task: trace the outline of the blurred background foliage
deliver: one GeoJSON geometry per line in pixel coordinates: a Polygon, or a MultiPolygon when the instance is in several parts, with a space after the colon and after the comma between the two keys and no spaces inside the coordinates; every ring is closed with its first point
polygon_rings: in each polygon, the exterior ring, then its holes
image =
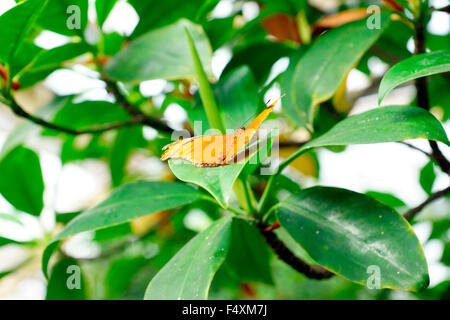
{"type": "MultiPolygon", "coordinates": [[[[269,118],[266,125],[280,129],[279,156],[285,159],[312,137],[320,135],[347,116],[377,106],[376,95],[381,78],[387,69],[412,55],[414,30],[404,21],[394,20],[379,37],[352,39],[352,32],[343,30],[339,48],[322,39],[329,29],[345,28],[348,22],[365,18],[367,7],[374,4],[393,11],[410,4],[406,1],[272,0],[249,1],[229,0],[190,1],[86,0],[49,0],[39,13],[25,18],[31,25],[14,55],[7,48],[15,26],[1,26],[0,41],[7,44],[0,52],[3,61],[8,60],[9,69],[2,67],[2,91],[10,83],[15,98],[26,112],[72,131],[99,129],[97,133],[63,132],[57,128],[41,126],[16,116],[7,105],[0,104],[0,194],[0,298],[95,299],[141,299],[150,280],[186,242],[221,216],[223,209],[208,201],[197,201],[178,210],[166,210],[111,227],[77,235],[65,241],[55,258],[48,284],[39,270],[42,251],[53,236],[82,211],[99,203],[116,187],[138,180],[172,181],[176,179],[166,164],[159,161],[162,147],[171,141],[171,130],[193,130],[195,120],[205,120],[200,134],[209,128],[199,95],[184,27],[189,27],[227,128],[238,128],[264,108],[266,102],[286,92],[288,96],[269,118]],[[294,89],[291,84],[297,63],[318,40],[324,43],[298,81],[306,87],[317,75],[324,84],[317,111],[301,117],[290,98],[294,89]],[[315,74],[328,55],[351,54],[353,45],[369,47],[355,64],[346,66],[326,65],[325,74],[315,74]],[[82,290],[68,290],[66,284],[67,266],[78,265],[82,272],[82,290]],[[68,7],[74,3],[80,8],[80,29],[67,29],[68,7]],[[140,123],[111,130],[101,130],[125,122],[140,123]]],[[[339,277],[318,281],[305,277],[267,251],[257,256],[269,262],[246,264],[244,255],[227,260],[212,282],[209,299],[450,299],[450,201],[448,196],[430,206],[412,222],[425,249],[432,281],[429,288],[419,293],[369,289],[339,277]],[[236,266],[244,268],[236,275],[236,266]]],[[[403,213],[449,182],[434,162],[422,160],[413,177],[401,183],[408,185],[412,178],[423,190],[406,199],[382,186],[391,182],[369,183],[360,177],[361,190],[403,213]]],[[[315,151],[309,151],[291,163],[290,168],[277,182],[285,194],[322,182],[330,184],[330,169],[323,174],[322,169],[338,155],[347,153],[347,147],[328,147],[325,159],[315,151]]],[[[433,11],[427,19],[426,48],[435,51],[449,48],[448,1],[430,1],[433,11]]],[[[429,77],[430,110],[447,128],[450,115],[449,76],[445,73],[429,77]]],[[[415,93],[412,84],[405,84],[390,94],[384,104],[415,104],[415,93]]],[[[260,197],[268,177],[252,173],[247,180],[256,195],[260,197]]],[[[287,234],[277,233],[299,257],[306,253],[287,234]]],[[[7,0],[0,9],[5,12],[16,4],[7,0]]],[[[412,149],[406,158],[422,155],[412,149]]],[[[31,5],[34,0],[27,0],[22,6],[31,5]]]]}

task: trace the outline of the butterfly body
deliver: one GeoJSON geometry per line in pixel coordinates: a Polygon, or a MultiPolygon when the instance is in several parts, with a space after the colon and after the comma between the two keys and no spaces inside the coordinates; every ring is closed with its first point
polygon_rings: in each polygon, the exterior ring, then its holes
{"type": "Polygon", "coordinates": [[[166,160],[170,158],[177,158],[190,161],[194,166],[201,167],[217,167],[233,163],[236,156],[247,144],[254,135],[262,123],[272,111],[279,99],[267,107],[246,127],[239,127],[233,134],[215,135],[205,135],[182,139],[162,147],[165,152],[161,155],[161,160],[166,160]]]}

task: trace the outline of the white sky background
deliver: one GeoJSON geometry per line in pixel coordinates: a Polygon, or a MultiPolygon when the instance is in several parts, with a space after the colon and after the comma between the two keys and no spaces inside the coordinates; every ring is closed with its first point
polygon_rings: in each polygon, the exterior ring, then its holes
{"type": "MultiPolygon", "coordinates": [[[[425,156],[400,144],[387,143],[384,144],[349,146],[345,152],[336,153],[323,149],[318,152],[321,167],[319,184],[341,187],[360,192],[371,190],[393,193],[410,206],[414,206],[423,201],[426,197],[418,182],[419,170],[429,161],[425,156]]],[[[54,209],[61,211],[74,211],[93,201],[101,194],[108,192],[109,176],[107,165],[97,160],[66,164],[63,168],[57,155],[58,145],[53,142],[43,142],[34,140],[30,143],[38,150],[46,184],[45,198],[47,207],[40,222],[47,229],[53,228],[54,223],[52,213],[54,209]]],[[[45,81],[46,85],[58,94],[75,94],[82,93],[85,99],[102,99],[107,95],[102,82],[97,80],[83,66],[77,66],[72,70],[63,70],[55,72],[45,81]]],[[[119,1],[103,27],[109,32],[115,31],[127,35],[131,33],[138,21],[138,17],[133,8],[124,1],[119,1]]],[[[433,285],[450,276],[449,270],[437,262],[442,254],[442,243],[433,241],[425,246],[426,254],[430,269],[431,283],[433,285]]],[[[31,237],[38,237],[44,232],[35,218],[26,218],[25,228],[3,222],[0,226],[0,235],[7,235],[24,240],[31,237]]],[[[44,298],[45,290],[41,276],[37,275],[18,286],[15,292],[6,298],[44,298]]],[[[414,88],[410,86],[395,90],[384,100],[384,105],[395,104],[409,104],[415,93],[414,88]]],[[[435,34],[444,35],[448,34],[450,27],[447,14],[434,13],[428,30],[435,34]]],[[[230,48],[224,47],[215,52],[213,58],[213,71],[217,78],[231,57],[230,48]]],[[[64,44],[68,38],[49,32],[43,32],[35,42],[41,47],[50,48],[64,44]]],[[[163,80],[155,80],[142,83],[140,89],[145,96],[161,96],[167,82],[163,80]]],[[[359,90],[368,86],[367,76],[354,69],[348,78],[348,90],[359,90]]],[[[172,104],[164,115],[171,124],[181,123],[186,117],[183,108],[172,104]]],[[[359,113],[377,106],[377,96],[372,94],[357,101],[353,113],[359,113]]],[[[232,9],[232,1],[226,0],[219,3],[213,13],[214,17],[224,17],[230,14],[232,9]]],[[[13,127],[12,121],[0,121],[0,147],[13,127]]],[[[415,225],[415,229],[421,241],[425,241],[429,235],[430,225],[426,222],[415,225]]],[[[244,16],[248,21],[256,16],[259,8],[253,3],[247,3],[243,9],[244,16]]],[[[287,68],[288,60],[284,57],[273,66],[270,79],[287,68]]],[[[444,174],[438,174],[434,187],[435,191],[448,186],[449,178],[444,174]]],[[[0,0],[0,15],[16,3],[12,0],[0,0]]],[[[0,196],[0,212],[14,212],[12,206],[0,196]]],[[[280,94],[279,88],[273,87],[265,97],[265,100],[276,99],[280,94]]],[[[140,159],[140,163],[143,168],[155,168],[155,159],[140,159]]],[[[375,73],[384,72],[385,66],[375,60],[370,69],[375,73]]],[[[411,142],[424,150],[429,150],[428,142],[419,140],[411,142]]],[[[450,149],[440,143],[442,151],[450,158],[450,149]]],[[[445,6],[446,0],[433,1],[435,7],[445,6]]],[[[434,208],[448,211],[448,208],[442,208],[442,202],[436,201],[434,208]]],[[[1,118],[10,116],[0,109],[1,118]]],[[[4,260],[4,253],[0,249],[0,262],[4,260]]],[[[155,135],[150,129],[145,133],[150,136],[155,135]]],[[[445,128],[450,133],[450,125],[447,121],[445,128]]],[[[8,256],[21,254],[8,252],[8,256]]],[[[90,17],[94,14],[91,10],[90,17]]],[[[0,287],[0,299],[2,291],[0,287]]]]}

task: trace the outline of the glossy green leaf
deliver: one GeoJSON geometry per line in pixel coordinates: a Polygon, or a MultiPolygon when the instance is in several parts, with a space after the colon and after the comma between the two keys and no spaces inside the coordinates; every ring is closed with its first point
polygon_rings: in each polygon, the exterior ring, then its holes
{"type": "Polygon", "coordinates": [[[112,56],[118,53],[121,49],[126,39],[123,35],[122,35],[118,33],[114,32],[113,33],[103,34],[102,41],[103,41],[102,46],[103,46],[102,50],[104,55],[107,55],[112,56]]]}
{"type": "Polygon", "coordinates": [[[17,209],[38,216],[42,210],[44,205],[43,200],[44,185],[41,168],[38,155],[33,151],[22,146],[18,146],[7,154],[0,162],[0,194],[17,209]]]}
{"type": "Polygon", "coordinates": [[[294,52],[292,48],[282,43],[278,43],[265,41],[263,42],[251,43],[246,46],[240,47],[234,50],[232,59],[229,62],[224,69],[222,73],[224,75],[238,67],[246,65],[250,68],[258,84],[263,84],[267,79],[269,75],[271,67],[276,61],[283,57],[288,56],[294,52]]]}
{"type": "Polygon", "coordinates": [[[204,67],[202,64],[196,45],[188,28],[186,26],[184,29],[186,35],[194,69],[195,73],[195,78],[198,83],[198,91],[202,101],[203,107],[208,119],[210,126],[218,130],[223,133],[226,131],[222,121],[221,122],[219,110],[215,98],[204,67]]]}
{"type": "Polygon", "coordinates": [[[188,204],[200,199],[203,195],[197,190],[184,184],[171,182],[159,182],[141,181],[127,184],[118,188],[104,201],[93,208],[83,212],[70,222],[66,227],[54,240],[59,240],[78,233],[114,225],[145,215],[159,211],[175,208],[184,205],[188,204]]]}
{"type": "Polygon", "coordinates": [[[429,195],[431,195],[434,182],[436,178],[436,174],[434,170],[434,165],[433,161],[430,161],[421,169],[419,177],[419,182],[423,190],[429,195]]]}
{"type": "Polygon", "coordinates": [[[110,154],[110,149],[111,143],[104,138],[104,135],[100,134],[96,134],[91,136],[64,136],[64,140],[61,151],[60,156],[61,160],[63,164],[73,161],[89,159],[102,159],[107,158],[110,154]]]}
{"type": "Polygon", "coordinates": [[[221,18],[211,19],[207,21],[202,24],[207,35],[210,40],[213,51],[219,48],[222,46],[234,36],[237,30],[233,28],[233,22],[235,18],[235,15],[233,15],[225,18],[221,18]]]}
{"type": "Polygon", "coordinates": [[[129,115],[124,109],[117,104],[105,101],[85,101],[78,103],[73,103],[71,100],[66,105],[58,111],[54,117],[53,122],[59,125],[70,128],[78,129],[83,130],[81,129],[91,128],[96,125],[102,125],[110,123],[118,123],[130,120],[129,119],[129,115]]]}
{"type": "MultiPolygon", "coordinates": [[[[124,295],[133,285],[133,281],[137,273],[145,267],[149,262],[149,260],[142,256],[134,256],[130,257],[120,257],[120,259],[113,261],[106,275],[105,280],[105,299],[111,300],[115,300],[124,299],[124,295]]],[[[141,295],[139,299],[142,297],[141,295]]],[[[145,289],[145,283],[144,286],[145,289]]]]}
{"type": "Polygon", "coordinates": [[[168,79],[191,78],[195,76],[195,72],[185,31],[185,27],[188,28],[193,39],[201,61],[206,73],[210,78],[214,78],[211,67],[211,49],[208,40],[200,26],[196,25],[185,19],[182,19],[174,24],[151,31],[143,35],[131,42],[129,46],[123,49],[108,62],[105,68],[107,75],[113,79],[127,82],[138,83],[142,81],[161,78],[168,79]]]}
{"type": "Polygon", "coordinates": [[[271,256],[269,248],[265,242],[256,225],[239,218],[234,218],[232,225],[231,240],[228,254],[223,267],[227,267],[228,275],[241,282],[259,282],[269,284],[273,284],[270,262],[271,256]]]}
{"type": "Polygon", "coordinates": [[[373,50],[372,54],[374,54],[380,59],[388,64],[392,64],[403,59],[407,59],[411,56],[411,52],[407,48],[407,44],[409,40],[414,36],[414,30],[408,25],[403,21],[399,20],[393,20],[386,29],[374,45],[378,50],[382,50],[390,53],[387,55],[383,54],[379,51],[373,50]]]}
{"type": "Polygon", "coordinates": [[[31,63],[30,63],[23,69],[19,72],[17,80],[20,84],[22,89],[33,85],[37,82],[44,79],[52,72],[59,68],[63,67],[63,63],[73,59],[87,52],[90,48],[84,43],[80,42],[78,43],[69,43],[49,50],[43,51],[35,56],[31,63]]]}
{"type": "Polygon", "coordinates": [[[4,63],[11,64],[12,57],[20,45],[30,28],[33,24],[40,13],[43,7],[47,2],[47,0],[27,0],[15,6],[0,16],[0,37],[2,44],[0,47],[0,60],[4,63]]]}
{"type": "Polygon", "coordinates": [[[44,274],[46,274],[48,262],[59,241],[65,238],[82,232],[94,230],[119,224],[135,218],[143,216],[160,211],[171,209],[188,204],[192,203],[203,197],[201,192],[191,187],[184,184],[171,182],[158,182],[142,181],[124,185],[115,189],[111,195],[104,201],[93,208],[86,210],[71,221],[52,241],[45,250],[42,261],[44,274]]]}
{"type": "Polygon", "coordinates": [[[25,37],[18,47],[14,54],[12,58],[13,62],[10,66],[9,73],[14,78],[17,74],[20,71],[28,65],[32,63],[35,58],[45,52],[46,50],[34,44],[29,37],[25,37]]]}
{"type": "MultiPolygon", "coordinates": [[[[220,116],[221,120],[224,124],[226,129],[230,129],[245,126],[257,115],[258,107],[260,100],[256,83],[251,71],[246,65],[235,69],[219,79],[217,83],[212,85],[215,98],[219,107],[220,116]]],[[[203,134],[212,127],[208,123],[204,107],[197,103],[194,108],[187,110],[190,121],[196,130],[201,132],[195,132],[198,134],[203,134]],[[195,126],[195,121],[202,121],[201,129],[195,126]]]]}
{"type": "Polygon", "coordinates": [[[215,274],[224,261],[227,255],[229,247],[232,224],[232,219],[228,216],[215,222],[205,230],[200,233],[187,243],[158,273],[151,281],[147,288],[144,299],[151,300],[155,300],[170,299],[174,300],[189,299],[207,299],[210,285],[215,274]]]}
{"type": "Polygon", "coordinates": [[[301,147],[302,150],[317,147],[339,145],[366,144],[399,141],[420,138],[432,140],[440,141],[448,145],[450,144],[446,134],[441,124],[432,114],[418,107],[402,106],[388,106],[370,110],[366,112],[349,117],[341,121],[324,134],[301,147]]]}
{"type": "Polygon", "coordinates": [[[406,204],[400,199],[393,195],[389,193],[380,192],[374,191],[369,191],[365,193],[365,194],[372,197],[389,206],[393,208],[399,208],[406,207],[406,204]]]}
{"type": "MultiPolygon", "coordinates": [[[[193,183],[202,187],[208,191],[219,203],[222,207],[226,208],[231,194],[233,190],[234,183],[243,169],[247,162],[255,163],[257,159],[254,157],[259,153],[255,152],[248,156],[242,160],[236,163],[217,167],[196,167],[186,161],[178,159],[169,159],[169,167],[177,178],[183,181],[193,183]]],[[[264,147],[269,139],[271,139],[275,134],[274,130],[266,138],[249,144],[248,149],[255,151],[255,146],[264,147]]]]}
{"type": "Polygon", "coordinates": [[[21,242],[11,239],[3,237],[0,236],[0,247],[5,245],[14,244],[21,244],[21,242]]]}
{"type": "Polygon", "coordinates": [[[47,0],[47,4],[36,22],[43,28],[54,32],[68,36],[76,36],[83,37],[85,28],[86,28],[88,21],[88,14],[89,0],[47,0]]]}
{"type": "Polygon", "coordinates": [[[401,84],[418,78],[439,73],[450,72],[450,50],[446,51],[441,51],[417,55],[409,58],[398,63],[386,72],[380,84],[378,95],[378,102],[379,104],[390,91],[401,84]]]}
{"type": "Polygon", "coordinates": [[[96,0],[95,3],[96,10],[97,16],[97,20],[100,27],[102,27],[108,16],[114,7],[115,3],[116,4],[117,0],[96,0]]]}
{"type": "Polygon", "coordinates": [[[257,114],[260,99],[258,92],[258,88],[252,73],[248,66],[243,66],[235,69],[222,77],[214,88],[217,103],[220,107],[221,115],[226,128],[235,128],[248,125],[257,114]]]}
{"type": "Polygon", "coordinates": [[[184,18],[195,21],[202,15],[202,11],[206,11],[208,8],[212,8],[219,0],[206,1],[200,0],[183,1],[185,0],[175,0],[167,1],[149,0],[145,1],[139,0],[129,0],[130,3],[135,9],[141,18],[136,28],[133,32],[132,37],[134,38],[143,34],[144,33],[154,29],[160,27],[173,23],[179,19],[184,18]]]}
{"type": "Polygon", "coordinates": [[[444,122],[450,119],[450,94],[441,94],[446,91],[450,86],[450,78],[446,74],[442,74],[433,76],[427,79],[428,87],[428,92],[430,108],[432,111],[434,107],[439,113],[442,113],[442,117],[440,120],[444,122]]]}
{"type": "Polygon", "coordinates": [[[82,300],[86,299],[86,284],[80,267],[77,261],[71,258],[64,258],[57,262],[53,268],[51,274],[47,287],[46,300],[82,300]]]}
{"type": "Polygon", "coordinates": [[[297,124],[302,126],[310,124],[313,120],[314,110],[316,105],[332,97],[344,79],[350,69],[355,66],[362,56],[378,38],[389,24],[389,13],[384,13],[380,15],[380,29],[369,29],[367,25],[368,22],[364,19],[347,24],[331,30],[322,36],[306,51],[297,64],[289,85],[286,89],[286,93],[289,97],[283,105],[284,110],[297,124]]]}
{"type": "Polygon", "coordinates": [[[372,285],[376,284],[371,276],[375,274],[373,270],[379,271],[379,283],[381,288],[390,288],[417,291],[425,288],[429,282],[427,265],[422,248],[413,230],[406,220],[391,208],[372,198],[349,190],[329,187],[313,187],[302,191],[281,202],[277,207],[276,211],[280,223],[297,242],[322,266],[352,281],[366,285],[372,285]]]}

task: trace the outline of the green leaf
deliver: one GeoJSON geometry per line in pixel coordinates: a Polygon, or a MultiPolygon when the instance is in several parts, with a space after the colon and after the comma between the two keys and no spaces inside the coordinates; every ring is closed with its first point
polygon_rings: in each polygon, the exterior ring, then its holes
{"type": "Polygon", "coordinates": [[[389,52],[387,55],[383,54],[379,51],[374,50],[372,54],[380,52],[376,56],[383,61],[389,64],[391,64],[401,60],[409,58],[411,55],[407,48],[407,44],[409,40],[414,36],[414,30],[408,25],[403,21],[399,20],[393,20],[387,27],[386,29],[374,45],[377,49],[381,49],[382,51],[389,52]]]}
{"type": "Polygon", "coordinates": [[[270,262],[271,254],[268,246],[265,242],[256,225],[251,224],[243,219],[237,217],[233,219],[230,245],[229,250],[224,266],[226,266],[229,274],[240,282],[259,282],[269,284],[273,284],[270,262]]]}
{"type": "Polygon", "coordinates": [[[306,150],[310,148],[317,147],[340,145],[365,144],[400,141],[405,140],[422,138],[430,140],[440,141],[448,145],[450,144],[446,134],[441,124],[432,114],[418,107],[402,106],[389,106],[370,110],[366,112],[349,117],[339,122],[327,132],[321,136],[311,141],[300,148],[302,150],[306,150]]]}
{"type": "Polygon", "coordinates": [[[246,164],[242,162],[239,163],[216,167],[206,168],[195,167],[186,161],[175,159],[177,160],[169,159],[169,166],[175,176],[182,181],[193,183],[202,187],[210,193],[219,203],[222,207],[226,208],[235,181],[246,164]]]}
{"type": "Polygon", "coordinates": [[[118,0],[96,0],[95,3],[98,24],[101,28],[108,17],[108,16],[112,10],[117,1],[118,0]]]}
{"type": "Polygon", "coordinates": [[[66,226],[62,232],[57,235],[47,247],[44,252],[42,260],[43,269],[45,276],[47,273],[47,268],[49,260],[59,241],[65,238],[85,231],[89,231],[116,225],[130,220],[139,217],[160,211],[171,209],[188,204],[192,203],[203,197],[201,192],[191,187],[184,184],[171,182],[156,182],[142,181],[124,185],[115,189],[111,195],[104,201],[93,208],[86,210],[75,218],[66,226]]]}
{"type": "Polygon", "coordinates": [[[34,57],[33,61],[27,65],[24,69],[21,70],[18,76],[18,80],[22,88],[26,88],[47,77],[49,74],[57,69],[62,67],[64,62],[71,60],[87,52],[89,48],[84,42],[80,42],[78,43],[70,43],[42,52],[34,57]]]}
{"type": "Polygon", "coordinates": [[[88,22],[88,14],[89,0],[47,0],[47,4],[37,22],[43,28],[54,32],[68,36],[76,36],[83,37],[83,34],[88,22]],[[79,21],[79,28],[75,25],[79,21]]]}
{"type": "Polygon", "coordinates": [[[20,71],[32,62],[35,58],[41,54],[46,51],[46,50],[29,41],[33,41],[29,37],[25,37],[15,52],[12,58],[13,63],[10,66],[9,72],[11,77],[15,77],[19,71],[20,71]]]}
{"type": "MultiPolygon", "coordinates": [[[[222,121],[227,129],[245,126],[257,113],[260,100],[256,83],[252,73],[248,66],[243,66],[235,69],[219,79],[217,83],[213,85],[214,96],[220,109],[219,110],[222,121]]],[[[192,125],[195,125],[195,121],[202,121],[201,132],[195,132],[200,135],[212,128],[208,123],[204,108],[197,104],[193,109],[188,108],[188,116],[192,125]]]]}
{"type": "Polygon", "coordinates": [[[422,248],[410,225],[399,214],[389,207],[370,197],[348,190],[329,187],[313,187],[302,191],[280,203],[276,209],[279,222],[288,232],[311,256],[318,263],[329,270],[357,283],[367,285],[372,275],[371,268],[380,268],[380,288],[389,288],[418,291],[426,287],[429,282],[427,265],[422,248]]]}
{"type": "Polygon", "coordinates": [[[0,47],[0,60],[4,63],[11,64],[13,63],[12,58],[18,48],[32,25],[41,11],[43,7],[47,2],[46,0],[29,0],[20,3],[9,10],[0,16],[0,39],[2,39],[2,44],[0,47]]]}
{"type": "Polygon", "coordinates": [[[248,66],[241,66],[233,70],[220,79],[214,89],[215,95],[220,108],[223,124],[224,122],[226,128],[235,128],[247,125],[257,113],[260,100],[256,83],[252,73],[248,66]]]}
{"type": "Polygon", "coordinates": [[[136,257],[122,257],[114,261],[111,265],[106,275],[105,282],[105,299],[109,300],[113,300],[124,299],[124,294],[129,290],[133,280],[138,272],[148,264],[149,260],[142,256],[138,256],[136,257]],[[122,275],[128,275],[125,277],[122,275]]]}
{"type": "Polygon", "coordinates": [[[107,158],[110,154],[110,150],[111,144],[103,137],[107,136],[107,132],[103,134],[97,134],[90,136],[69,136],[65,137],[65,141],[63,143],[60,155],[61,160],[63,164],[73,161],[89,159],[102,159],[107,158]]]}
{"type": "Polygon", "coordinates": [[[434,166],[433,161],[429,161],[421,170],[420,172],[419,181],[422,188],[428,195],[431,195],[434,182],[436,178],[436,174],[434,170],[434,166]]]}
{"type": "Polygon", "coordinates": [[[235,15],[224,18],[217,18],[206,21],[202,24],[207,35],[210,40],[213,51],[219,48],[222,46],[233,37],[236,31],[233,27],[233,22],[235,19],[235,15]]]}
{"type": "Polygon", "coordinates": [[[234,50],[232,59],[229,62],[224,69],[222,73],[224,75],[237,67],[247,65],[251,70],[258,84],[263,84],[268,78],[272,65],[278,60],[283,57],[288,56],[293,52],[293,49],[285,44],[266,41],[264,42],[253,43],[238,48],[234,50]]]}
{"type": "Polygon", "coordinates": [[[399,85],[418,78],[431,75],[450,71],[450,50],[442,51],[422,54],[411,57],[398,63],[386,72],[381,81],[378,94],[378,102],[379,104],[390,91],[399,85]]]}
{"type": "Polygon", "coordinates": [[[319,38],[305,53],[300,59],[297,65],[289,87],[286,88],[286,93],[289,97],[283,105],[284,110],[297,124],[303,126],[308,125],[313,121],[314,110],[316,105],[331,98],[341,84],[349,70],[354,67],[363,55],[378,38],[389,24],[389,13],[383,13],[380,17],[381,28],[377,29],[368,29],[366,19],[364,19],[347,24],[329,31],[319,38]]]}
{"type": "Polygon", "coordinates": [[[365,194],[376,199],[385,204],[393,208],[399,208],[406,207],[406,204],[400,199],[393,195],[389,193],[386,193],[374,191],[369,191],[365,193],[365,194]]]}
{"type": "Polygon", "coordinates": [[[209,78],[214,78],[211,67],[211,49],[207,38],[201,27],[185,19],[182,19],[171,25],[151,31],[143,35],[131,42],[129,46],[123,49],[108,62],[105,68],[107,75],[114,80],[136,83],[146,80],[159,79],[168,79],[191,78],[195,76],[195,72],[188,43],[185,31],[187,27],[193,39],[204,69],[209,78]]]}
{"type": "Polygon", "coordinates": [[[444,122],[450,119],[450,94],[442,94],[442,92],[446,92],[450,85],[450,78],[445,74],[440,75],[436,75],[427,79],[430,110],[437,109],[439,113],[443,113],[442,116],[441,121],[444,122]]]}
{"type": "Polygon", "coordinates": [[[127,112],[117,104],[105,101],[85,101],[78,103],[73,103],[73,101],[68,101],[68,103],[56,113],[53,122],[59,125],[70,128],[83,130],[82,129],[90,128],[96,125],[100,125],[123,122],[129,120],[129,116],[127,112]]]}
{"type": "Polygon", "coordinates": [[[140,20],[136,28],[133,32],[132,37],[134,38],[141,35],[146,32],[173,23],[179,19],[184,18],[195,21],[203,11],[214,6],[219,0],[206,1],[200,0],[183,1],[185,0],[175,0],[167,1],[149,0],[145,1],[139,0],[129,0],[129,3],[133,6],[140,17],[140,20]]]}
{"type": "Polygon", "coordinates": [[[207,299],[209,289],[214,275],[225,260],[228,252],[230,240],[232,219],[228,216],[217,221],[205,230],[200,233],[191,240],[166,264],[150,282],[147,288],[144,299],[150,300],[173,299],[207,299]]]}
{"type": "Polygon", "coordinates": [[[4,198],[19,210],[38,216],[42,210],[44,205],[43,200],[44,184],[38,155],[33,151],[22,146],[18,146],[7,154],[0,162],[0,192],[4,198]]]}
{"type": "Polygon", "coordinates": [[[114,32],[113,33],[103,34],[103,39],[102,37],[103,43],[103,54],[112,56],[116,54],[119,52],[124,44],[126,38],[118,33],[114,32]]]}
{"type": "Polygon", "coordinates": [[[121,184],[125,175],[126,164],[128,157],[133,149],[136,148],[143,138],[142,135],[142,127],[130,127],[128,128],[122,128],[117,132],[117,136],[113,145],[110,151],[109,162],[110,169],[113,185],[117,186],[121,184]]]}
{"type": "MultiPolygon", "coordinates": [[[[193,183],[202,187],[208,191],[219,203],[224,208],[226,208],[231,194],[233,190],[233,185],[246,164],[252,159],[250,163],[254,163],[256,160],[257,152],[253,152],[255,153],[236,163],[217,167],[196,167],[186,161],[178,159],[169,159],[169,167],[177,178],[183,181],[193,183]]],[[[268,140],[271,139],[276,134],[272,131],[267,138],[249,144],[248,149],[253,151],[255,146],[264,147],[268,140]]]]}
{"type": "Polygon", "coordinates": [[[219,110],[215,100],[213,92],[206,73],[200,59],[199,54],[193,39],[187,27],[184,28],[184,29],[188,42],[189,48],[191,55],[195,73],[195,77],[198,83],[199,89],[198,89],[210,126],[216,129],[223,133],[226,131],[220,117],[219,110]]]}
{"type": "Polygon", "coordinates": [[[3,237],[0,236],[0,247],[5,245],[14,244],[22,244],[21,242],[11,239],[3,237]]]}
{"type": "Polygon", "coordinates": [[[86,292],[86,285],[79,265],[75,259],[69,258],[64,258],[56,263],[52,270],[50,278],[48,282],[46,298],[48,300],[86,300],[85,290],[86,292]]]}

